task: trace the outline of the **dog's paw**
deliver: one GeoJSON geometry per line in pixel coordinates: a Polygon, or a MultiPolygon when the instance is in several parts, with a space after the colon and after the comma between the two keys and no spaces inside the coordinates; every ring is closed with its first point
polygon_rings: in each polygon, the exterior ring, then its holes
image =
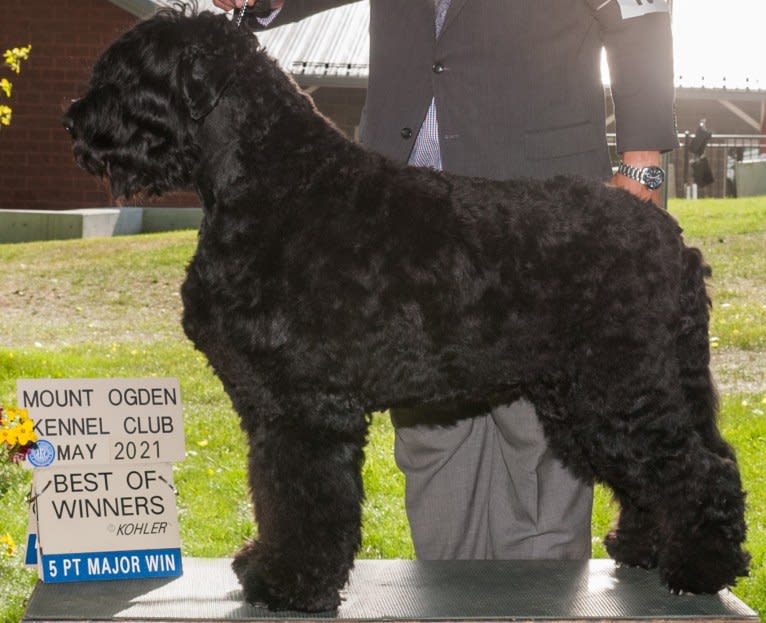
{"type": "Polygon", "coordinates": [[[736,545],[727,550],[719,548],[691,547],[686,550],[686,555],[679,554],[661,557],[659,564],[661,579],[673,593],[713,594],[736,583],[738,577],[747,576],[750,556],[736,545]]]}
{"type": "Polygon", "coordinates": [[[275,611],[331,612],[336,610],[341,602],[339,592],[335,587],[322,586],[322,582],[318,581],[311,582],[301,578],[301,574],[269,561],[256,540],[244,546],[234,557],[232,567],[242,587],[245,600],[254,605],[262,604],[275,611]]]}
{"type": "Polygon", "coordinates": [[[272,611],[330,612],[336,611],[341,602],[339,592],[333,589],[321,589],[321,587],[291,587],[282,585],[278,587],[270,585],[255,569],[249,567],[240,579],[246,601],[252,604],[264,604],[272,611]]]}
{"type": "Polygon", "coordinates": [[[645,540],[641,541],[634,539],[627,539],[619,530],[613,530],[608,533],[604,539],[604,545],[609,555],[619,564],[631,567],[637,567],[647,569],[651,569],[657,567],[657,550],[654,542],[645,540]]]}

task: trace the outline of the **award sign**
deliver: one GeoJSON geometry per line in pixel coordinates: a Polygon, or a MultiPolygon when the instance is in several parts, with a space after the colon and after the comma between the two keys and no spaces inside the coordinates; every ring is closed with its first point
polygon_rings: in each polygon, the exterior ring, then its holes
{"type": "Polygon", "coordinates": [[[37,448],[27,456],[27,466],[32,468],[130,463],[156,463],[180,461],[184,459],[184,442],[180,393],[177,379],[159,378],[142,379],[67,379],[17,380],[17,398],[19,406],[26,409],[33,420],[38,439],[37,448]]]}
{"type": "Polygon", "coordinates": [[[27,456],[26,466],[34,470],[28,548],[36,551],[37,556],[26,556],[37,564],[40,578],[46,582],[61,582],[179,576],[182,572],[179,529],[171,462],[184,459],[184,439],[179,385],[177,379],[163,378],[137,379],[54,379],[17,381],[17,403],[28,411],[38,438],[36,446],[27,456]]]}

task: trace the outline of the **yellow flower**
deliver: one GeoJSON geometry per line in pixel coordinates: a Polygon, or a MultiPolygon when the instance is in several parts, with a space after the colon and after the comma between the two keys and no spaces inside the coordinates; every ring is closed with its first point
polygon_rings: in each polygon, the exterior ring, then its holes
{"type": "Polygon", "coordinates": [[[37,440],[36,432],[33,429],[33,423],[28,419],[21,424],[15,427],[17,434],[18,444],[23,447],[37,440]]]}
{"type": "Polygon", "coordinates": [[[3,410],[7,415],[9,423],[17,419],[18,419],[20,424],[30,420],[29,419],[28,412],[26,409],[15,407],[7,407],[3,410]]]}
{"type": "Polygon", "coordinates": [[[0,444],[5,444],[11,448],[18,446],[24,447],[36,441],[37,437],[34,427],[34,421],[29,417],[27,409],[12,407],[6,407],[2,409],[2,420],[0,423],[0,444]]]}
{"type": "Polygon", "coordinates": [[[11,557],[15,555],[16,551],[16,544],[11,535],[7,533],[0,537],[0,553],[4,554],[7,557],[11,557]]]}
{"type": "Polygon", "coordinates": [[[12,110],[11,108],[5,105],[0,105],[0,125],[8,126],[11,122],[12,110]]]}
{"type": "Polygon", "coordinates": [[[0,89],[5,93],[7,97],[11,98],[12,88],[12,84],[5,77],[0,80],[0,89]]]}
{"type": "Polygon", "coordinates": [[[18,442],[18,431],[16,427],[12,427],[14,428],[6,429],[6,442],[10,447],[14,447],[18,442]]]}
{"type": "Polygon", "coordinates": [[[16,74],[20,73],[20,68],[21,60],[27,60],[31,49],[31,45],[21,48],[15,48],[5,51],[4,54],[5,64],[9,66],[16,74]]]}

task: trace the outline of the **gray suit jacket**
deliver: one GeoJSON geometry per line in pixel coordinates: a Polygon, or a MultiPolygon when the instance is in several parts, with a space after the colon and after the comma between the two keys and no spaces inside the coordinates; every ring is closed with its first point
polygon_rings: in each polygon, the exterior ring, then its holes
{"type": "MultiPolygon", "coordinates": [[[[502,179],[519,176],[545,177],[562,172],[606,179],[611,173],[605,137],[605,105],[600,73],[601,47],[607,47],[620,152],[634,150],[670,150],[676,146],[671,35],[669,13],[661,12],[623,19],[621,8],[628,0],[467,0],[452,0],[439,40],[435,40],[433,0],[370,0],[370,77],[361,135],[366,146],[405,163],[432,98],[436,98],[443,169],[463,174],[502,179]]],[[[273,25],[283,24],[332,7],[350,3],[346,0],[288,0],[273,25]]]]}

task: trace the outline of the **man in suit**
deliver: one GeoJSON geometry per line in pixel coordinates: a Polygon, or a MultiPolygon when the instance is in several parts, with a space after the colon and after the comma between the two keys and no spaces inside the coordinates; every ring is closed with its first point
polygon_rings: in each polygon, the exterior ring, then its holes
{"type": "MultiPolygon", "coordinates": [[[[497,179],[575,174],[611,181],[644,198],[660,202],[660,153],[676,147],[671,36],[668,4],[663,0],[370,0],[370,63],[368,92],[359,135],[367,146],[399,161],[463,174],[497,179]],[[617,149],[623,159],[618,173],[613,176],[605,138],[605,111],[600,69],[601,47],[607,50],[617,128],[617,149]]],[[[416,551],[420,559],[590,558],[592,488],[576,480],[550,453],[532,405],[522,400],[481,413],[398,411],[392,414],[396,429],[395,459],[406,476],[406,505],[416,551]]],[[[255,9],[262,27],[285,24],[350,2],[341,0],[257,0],[255,9]]],[[[218,7],[228,10],[241,7],[243,0],[213,0],[218,7]]]]}

